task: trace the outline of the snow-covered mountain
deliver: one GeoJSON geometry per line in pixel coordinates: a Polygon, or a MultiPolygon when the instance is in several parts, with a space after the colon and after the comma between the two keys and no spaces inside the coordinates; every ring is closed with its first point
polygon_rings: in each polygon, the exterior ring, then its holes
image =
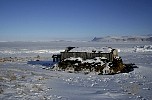
{"type": "Polygon", "coordinates": [[[116,37],[112,36],[102,37],[96,37],[92,40],[90,41],[95,42],[142,42],[140,41],[147,42],[152,42],[152,35],[150,36],[122,36],[116,37]]]}

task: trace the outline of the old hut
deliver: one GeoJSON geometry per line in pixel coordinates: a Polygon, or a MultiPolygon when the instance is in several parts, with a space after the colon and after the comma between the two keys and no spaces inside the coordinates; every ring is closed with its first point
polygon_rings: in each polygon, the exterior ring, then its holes
{"type": "Polygon", "coordinates": [[[110,47],[98,48],[88,47],[89,48],[84,47],[86,48],[80,47],[81,48],[77,47],[67,47],[65,51],[60,53],[61,54],[55,55],[52,56],[54,62],[55,61],[61,61],[67,58],[73,57],[77,58],[79,57],[83,59],[84,60],[88,59],[92,59],[96,57],[103,57],[107,59],[107,61],[112,62],[114,57],[117,57],[118,56],[118,52],[117,49],[113,49],[110,47]]]}

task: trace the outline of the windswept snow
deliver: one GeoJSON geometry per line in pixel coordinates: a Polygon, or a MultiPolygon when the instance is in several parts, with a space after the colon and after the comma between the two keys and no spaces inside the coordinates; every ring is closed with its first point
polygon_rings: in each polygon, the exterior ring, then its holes
{"type": "Polygon", "coordinates": [[[152,52],[152,45],[145,45],[143,46],[137,46],[133,48],[135,48],[135,52],[152,52]]]}
{"type": "MultiPolygon", "coordinates": [[[[152,100],[152,77],[151,79],[152,71],[152,52],[146,50],[152,48],[150,44],[142,44],[144,43],[138,44],[112,44],[90,43],[83,43],[76,42],[71,46],[78,46],[89,49],[87,48],[93,49],[89,47],[100,48],[105,47],[106,45],[111,47],[120,49],[119,55],[122,59],[124,63],[135,63],[139,67],[133,71],[128,73],[124,73],[113,75],[98,75],[94,71],[86,75],[83,73],[70,73],[62,71],[54,71],[43,69],[45,67],[46,61],[35,61],[28,63],[31,60],[27,61],[5,62],[0,62],[0,100],[152,100]],[[144,52],[139,52],[138,49],[135,53],[135,48],[140,48],[145,50],[144,52]]],[[[43,50],[38,52],[34,55],[37,56],[38,53],[41,57],[41,52],[45,52],[46,48],[41,47],[34,49],[32,47],[32,51],[43,50]]],[[[50,49],[58,51],[63,49],[54,46],[50,49]]],[[[7,55],[11,56],[9,52],[0,57],[4,58],[6,54],[7,55]]],[[[9,51],[10,50],[0,46],[0,50],[5,49],[9,51]]],[[[57,43],[60,46],[64,45],[62,44],[57,43]]],[[[15,52],[21,51],[16,49],[15,52]]],[[[47,55],[51,57],[49,53],[47,55]]],[[[27,49],[30,50],[31,47],[27,49]]],[[[31,53],[28,54],[32,56],[31,53]]],[[[14,49],[13,45],[11,45],[14,49]]],[[[19,56],[21,55],[16,54],[19,56]]],[[[98,58],[95,59],[98,60],[98,58]]],[[[82,59],[77,59],[80,60],[82,59]]]]}
{"type": "Polygon", "coordinates": [[[0,50],[0,53],[3,54],[10,54],[8,55],[13,54],[33,54],[31,53],[36,54],[42,54],[40,53],[45,54],[50,54],[59,53],[64,51],[64,48],[63,50],[49,49],[33,50],[23,49],[19,49],[21,50],[0,50]]]}

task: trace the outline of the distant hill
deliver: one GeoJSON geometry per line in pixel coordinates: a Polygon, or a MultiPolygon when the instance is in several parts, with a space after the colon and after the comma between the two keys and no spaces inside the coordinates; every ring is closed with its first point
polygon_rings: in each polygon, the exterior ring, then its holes
{"type": "Polygon", "coordinates": [[[112,36],[102,37],[96,37],[91,40],[93,42],[152,42],[152,34],[151,36],[147,35],[149,36],[124,36],[116,37],[112,36]]]}

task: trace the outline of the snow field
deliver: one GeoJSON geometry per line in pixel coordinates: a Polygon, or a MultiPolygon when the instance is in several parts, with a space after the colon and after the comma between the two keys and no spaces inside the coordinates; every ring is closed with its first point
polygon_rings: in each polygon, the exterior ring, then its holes
{"type": "MultiPolygon", "coordinates": [[[[152,64],[151,59],[152,59],[152,55],[151,51],[146,51],[142,52],[138,51],[134,52],[136,48],[140,48],[139,46],[144,46],[145,49],[145,44],[137,44],[137,47],[133,44],[130,45],[126,44],[121,45],[117,44],[119,45],[114,45],[114,47],[120,49],[119,55],[122,59],[124,63],[135,63],[138,67],[140,67],[129,73],[122,73],[114,75],[98,75],[93,72],[86,75],[83,73],[69,73],[65,71],[53,71],[42,69],[43,68],[42,64],[36,65],[38,64],[30,64],[25,61],[11,62],[0,63],[0,100],[152,100],[152,80],[151,76],[152,68],[151,69],[152,64]]],[[[95,44],[96,49],[103,44],[95,44]]],[[[35,54],[39,54],[46,51],[40,51],[35,54]]],[[[87,46],[92,47],[95,45],[87,46]]],[[[29,53],[30,56],[33,53],[29,53]]],[[[61,50],[60,48],[56,50],[61,50]]],[[[43,50],[45,49],[40,49],[43,50]]]]}

